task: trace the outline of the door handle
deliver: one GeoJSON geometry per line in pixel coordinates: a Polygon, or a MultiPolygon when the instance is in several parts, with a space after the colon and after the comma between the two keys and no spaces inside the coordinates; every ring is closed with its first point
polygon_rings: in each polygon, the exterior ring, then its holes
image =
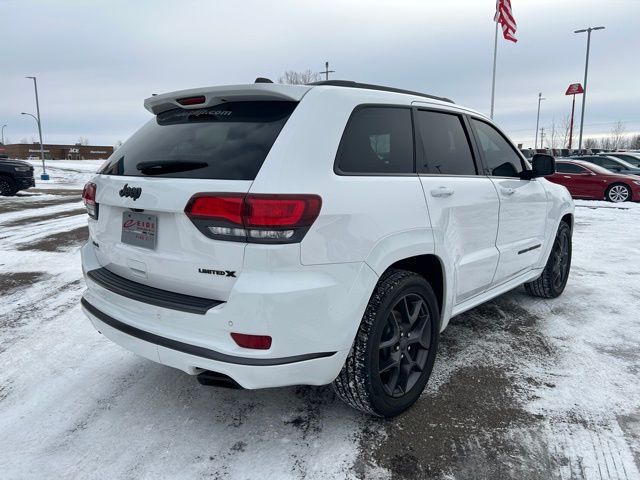
{"type": "Polygon", "coordinates": [[[570,179],[572,177],[570,176],[566,176],[565,174],[564,178],[566,178],[570,179]]]}
{"type": "Polygon", "coordinates": [[[436,189],[431,189],[430,193],[432,197],[446,197],[451,196],[454,192],[453,188],[441,186],[436,189]]]}
{"type": "Polygon", "coordinates": [[[512,195],[515,193],[515,189],[508,187],[503,187],[502,186],[501,191],[504,195],[512,195]]]}

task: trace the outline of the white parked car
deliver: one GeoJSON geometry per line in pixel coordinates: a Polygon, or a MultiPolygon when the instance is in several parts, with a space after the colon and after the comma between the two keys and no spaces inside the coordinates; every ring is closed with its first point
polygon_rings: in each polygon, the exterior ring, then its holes
{"type": "Polygon", "coordinates": [[[125,143],[87,185],[83,195],[89,215],[90,239],[81,252],[87,287],[81,304],[97,330],[116,343],[151,360],[197,375],[202,383],[238,385],[250,389],[300,384],[321,385],[333,382],[337,395],[354,407],[377,416],[394,416],[412,405],[425,387],[435,360],[439,336],[452,317],[521,285],[534,295],[549,298],[561,295],[569,276],[574,205],[566,189],[541,178],[555,170],[552,156],[534,156],[533,168],[500,130],[482,115],[443,98],[354,82],[331,81],[302,86],[263,83],[195,89],[153,96],[144,103],[154,117],[125,143]]]}

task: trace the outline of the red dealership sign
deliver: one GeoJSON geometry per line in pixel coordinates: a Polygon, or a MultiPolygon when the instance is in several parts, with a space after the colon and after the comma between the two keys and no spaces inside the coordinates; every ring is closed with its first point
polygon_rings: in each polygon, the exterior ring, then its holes
{"type": "Polygon", "coordinates": [[[582,94],[584,91],[582,85],[579,83],[575,83],[570,85],[569,86],[565,94],[565,95],[569,95],[582,94]]]}

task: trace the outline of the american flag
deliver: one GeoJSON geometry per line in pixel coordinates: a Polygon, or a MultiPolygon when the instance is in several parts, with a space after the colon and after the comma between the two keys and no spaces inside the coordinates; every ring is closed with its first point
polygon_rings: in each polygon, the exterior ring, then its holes
{"type": "Polygon", "coordinates": [[[496,13],[493,20],[497,22],[502,26],[503,35],[504,39],[514,42],[518,42],[515,36],[517,25],[512,13],[511,4],[510,0],[497,0],[496,5],[496,13]]]}

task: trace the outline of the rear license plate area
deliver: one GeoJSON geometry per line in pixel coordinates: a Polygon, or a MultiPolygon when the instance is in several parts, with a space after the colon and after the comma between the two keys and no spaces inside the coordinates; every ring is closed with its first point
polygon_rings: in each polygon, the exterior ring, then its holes
{"type": "Polygon", "coordinates": [[[157,216],[143,213],[131,212],[123,212],[122,221],[121,242],[127,244],[149,249],[155,249],[157,238],[157,216]]]}

